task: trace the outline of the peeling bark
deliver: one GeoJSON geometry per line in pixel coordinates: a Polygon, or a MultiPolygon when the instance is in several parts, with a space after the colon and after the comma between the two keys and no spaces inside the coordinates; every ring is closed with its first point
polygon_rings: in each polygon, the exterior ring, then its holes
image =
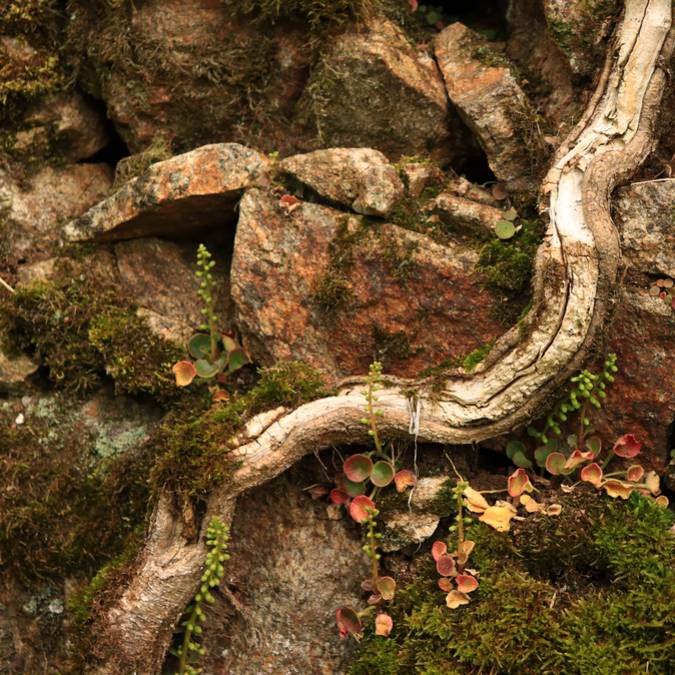
{"type": "MultiPolygon", "coordinates": [[[[525,423],[582,364],[601,329],[621,267],[619,239],[609,214],[609,195],[616,184],[631,175],[649,152],[654,134],[654,124],[667,76],[665,69],[673,44],[671,0],[627,0],[624,14],[595,93],[583,117],[557,153],[542,190],[550,221],[535,263],[533,306],[523,327],[511,329],[497,343],[487,359],[470,375],[460,370],[449,372],[441,395],[431,396],[425,381],[392,380],[379,394],[378,407],[382,412],[381,430],[387,436],[408,434],[412,423],[411,410],[419,404],[419,440],[446,443],[471,443],[497,436],[525,423]]],[[[133,577],[98,626],[100,673],[158,673],[178,617],[194,593],[205,556],[203,535],[196,544],[187,541],[176,522],[169,495],[162,495],[157,506],[147,543],[137,562],[133,577]]],[[[366,440],[366,430],[361,423],[363,381],[357,378],[345,383],[337,395],[312,402],[291,411],[279,410],[250,421],[230,455],[237,467],[227,486],[213,491],[204,523],[215,513],[229,523],[237,494],[277,476],[305,454],[335,444],[366,440]]]]}

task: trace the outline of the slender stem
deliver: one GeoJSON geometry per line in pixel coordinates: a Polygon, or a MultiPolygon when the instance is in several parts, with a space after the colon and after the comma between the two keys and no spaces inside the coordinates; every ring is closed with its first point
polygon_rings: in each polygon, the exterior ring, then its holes
{"type": "Polygon", "coordinates": [[[577,442],[577,446],[579,449],[583,449],[585,441],[585,429],[584,420],[586,417],[588,406],[588,400],[583,405],[580,411],[579,424],[579,429],[577,442]]]}
{"type": "Polygon", "coordinates": [[[194,626],[197,619],[197,604],[195,601],[193,609],[186,623],[186,629],[183,640],[179,665],[178,675],[184,675],[186,671],[190,654],[189,644],[190,646],[194,626]]]}
{"type": "Polygon", "coordinates": [[[13,294],[15,293],[15,289],[11,286],[1,277],[0,278],[0,285],[2,286],[11,293],[13,294]]]}
{"type": "Polygon", "coordinates": [[[376,453],[381,456],[383,455],[383,450],[377,426],[376,417],[374,407],[373,386],[372,382],[369,382],[368,387],[368,400],[367,398],[369,419],[371,433],[376,450],[376,453]]]}
{"type": "Polygon", "coordinates": [[[216,322],[216,318],[213,312],[211,307],[209,307],[209,320],[210,338],[211,358],[212,362],[216,361],[218,357],[218,340],[216,322]]]}

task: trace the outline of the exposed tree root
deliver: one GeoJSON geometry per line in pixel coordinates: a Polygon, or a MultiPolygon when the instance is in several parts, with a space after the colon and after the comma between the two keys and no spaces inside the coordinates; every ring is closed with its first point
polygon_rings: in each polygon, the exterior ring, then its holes
{"type": "MultiPolygon", "coordinates": [[[[654,134],[654,124],[667,76],[665,69],[674,41],[671,29],[671,0],[627,0],[624,15],[595,93],[581,121],[561,147],[544,182],[542,193],[548,204],[549,226],[536,258],[533,307],[522,327],[512,329],[500,339],[487,359],[474,373],[450,372],[440,395],[426,394],[424,381],[395,380],[379,393],[378,407],[383,413],[381,429],[388,436],[408,434],[411,422],[411,397],[420,402],[419,439],[444,443],[470,443],[501,435],[526,422],[584,361],[603,324],[621,264],[618,236],[610,217],[609,196],[615,185],[631,175],[649,152],[654,134]]],[[[203,537],[196,543],[187,542],[175,517],[170,495],[163,495],[157,506],[148,539],[129,583],[98,626],[100,673],[158,673],[176,623],[194,591],[205,556],[203,537]]],[[[237,468],[227,486],[217,489],[210,499],[205,523],[213,513],[230,522],[237,494],[277,476],[305,454],[332,445],[367,439],[362,423],[362,383],[352,379],[337,395],[309,403],[291,411],[278,411],[251,420],[231,454],[237,468]]]]}

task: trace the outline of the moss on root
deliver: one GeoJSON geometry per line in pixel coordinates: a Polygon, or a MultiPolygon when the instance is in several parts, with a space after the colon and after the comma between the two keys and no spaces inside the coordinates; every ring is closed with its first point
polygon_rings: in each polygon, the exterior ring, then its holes
{"type": "Polygon", "coordinates": [[[13,346],[33,352],[46,368],[50,380],[71,392],[87,392],[100,385],[106,375],[113,378],[117,393],[149,394],[160,400],[171,400],[178,395],[170,368],[183,354],[178,347],[156,336],[130,306],[120,301],[113,289],[97,286],[94,281],[77,276],[73,279],[49,282],[36,282],[22,288],[0,302],[3,328],[13,346]]]}
{"type": "Polygon", "coordinates": [[[560,520],[544,516],[530,516],[521,529],[518,525],[511,536],[495,532],[483,525],[473,527],[470,536],[476,543],[471,563],[481,571],[480,586],[469,605],[453,611],[447,609],[437,588],[431,563],[423,565],[417,580],[398,593],[393,607],[394,631],[389,639],[367,635],[350,670],[351,674],[454,673],[577,673],[595,675],[642,672],[669,673],[675,668],[673,637],[675,610],[675,540],[670,532],[674,515],[635,492],[628,502],[613,501],[589,492],[565,497],[560,520]]]}

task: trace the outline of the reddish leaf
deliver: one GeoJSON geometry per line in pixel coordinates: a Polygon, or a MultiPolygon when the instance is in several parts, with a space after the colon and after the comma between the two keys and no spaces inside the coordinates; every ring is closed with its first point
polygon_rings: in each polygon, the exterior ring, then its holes
{"type": "Polygon", "coordinates": [[[369,578],[364,580],[361,584],[361,589],[364,591],[368,592],[372,592],[373,588],[372,579],[369,578]]]}
{"type": "Polygon", "coordinates": [[[533,488],[528,475],[524,468],[518,468],[514,473],[509,476],[508,481],[508,492],[511,497],[518,497],[524,492],[529,491],[533,488]]]}
{"type": "Polygon", "coordinates": [[[627,468],[626,475],[627,479],[632,482],[639,482],[644,475],[645,471],[641,465],[635,464],[627,468]]]}
{"type": "Polygon", "coordinates": [[[632,458],[638,455],[641,449],[641,444],[633,434],[627,434],[620,437],[615,443],[613,447],[613,451],[617,456],[625,458],[632,458]]]}
{"type": "Polygon", "coordinates": [[[228,393],[221,389],[217,389],[214,393],[212,397],[212,401],[217,402],[223,402],[228,401],[230,397],[228,393]]]}
{"type": "Polygon", "coordinates": [[[381,636],[388,637],[391,632],[393,628],[393,620],[389,614],[381,613],[376,616],[375,623],[375,634],[381,636]]]}
{"type": "Polygon", "coordinates": [[[416,475],[411,471],[407,469],[404,469],[397,472],[394,477],[394,481],[397,492],[404,492],[407,488],[415,485],[417,481],[416,475]]]}
{"type": "Polygon", "coordinates": [[[378,593],[373,593],[368,597],[367,602],[370,605],[375,605],[379,604],[382,600],[382,596],[378,593]]]}
{"type": "Polygon", "coordinates": [[[177,386],[182,387],[188,386],[196,376],[197,372],[193,363],[189,361],[179,361],[173,366],[172,370],[175,376],[177,386]]]}
{"type": "Polygon", "coordinates": [[[349,506],[349,512],[351,517],[358,523],[363,523],[369,519],[371,513],[376,510],[375,503],[368,497],[364,495],[359,495],[353,499],[349,506]]]}
{"type": "Polygon", "coordinates": [[[564,465],[564,471],[569,471],[577,467],[578,465],[587,461],[592,461],[595,457],[595,453],[591,451],[584,452],[579,449],[575,449],[567,459],[564,465]]]}
{"type": "Polygon", "coordinates": [[[442,541],[438,540],[433,543],[431,550],[434,561],[438,561],[439,558],[447,552],[447,545],[442,541]]]}
{"type": "Polygon", "coordinates": [[[417,11],[418,7],[418,0],[408,0],[408,3],[412,12],[413,12],[417,11]]]}
{"type": "Polygon", "coordinates": [[[580,476],[581,480],[590,483],[596,487],[600,487],[602,483],[603,473],[602,469],[598,463],[594,463],[585,466],[581,469],[580,476]]]}
{"type": "Polygon", "coordinates": [[[478,581],[472,576],[468,574],[459,574],[455,579],[457,586],[458,591],[465,593],[469,593],[475,590],[478,586],[478,581]]]}
{"type": "Polygon", "coordinates": [[[396,582],[392,577],[388,576],[378,577],[376,584],[377,591],[378,591],[384,600],[392,600],[395,594],[396,586],[396,582]]]}
{"type": "Polygon", "coordinates": [[[295,196],[288,194],[284,194],[279,201],[279,205],[287,216],[300,206],[301,202],[295,196]]]}
{"type": "Polygon", "coordinates": [[[343,471],[345,475],[350,481],[358,483],[363,481],[370,477],[373,468],[373,464],[371,460],[368,456],[361,454],[356,454],[347,458],[343,464],[343,471]]]}
{"type": "Polygon", "coordinates": [[[329,494],[330,490],[326,486],[322,485],[313,485],[305,489],[309,494],[313,500],[316,500],[328,494],[329,494]]]}
{"type": "Polygon", "coordinates": [[[439,574],[444,577],[454,576],[457,572],[456,571],[456,566],[454,558],[447,554],[442,554],[436,562],[436,568],[439,574]]]}
{"type": "Polygon", "coordinates": [[[343,491],[339,489],[334,489],[330,491],[329,500],[330,498],[331,503],[338,505],[343,505],[349,503],[349,496],[343,491]]]}
{"type": "Polygon", "coordinates": [[[437,582],[440,589],[446,593],[452,590],[453,586],[452,580],[446,577],[440,577],[437,582]]]}
{"type": "Polygon", "coordinates": [[[358,616],[356,612],[351,607],[342,607],[337,609],[335,613],[336,617],[336,621],[341,638],[344,639],[350,634],[357,636],[361,635],[363,628],[358,616]]]}

